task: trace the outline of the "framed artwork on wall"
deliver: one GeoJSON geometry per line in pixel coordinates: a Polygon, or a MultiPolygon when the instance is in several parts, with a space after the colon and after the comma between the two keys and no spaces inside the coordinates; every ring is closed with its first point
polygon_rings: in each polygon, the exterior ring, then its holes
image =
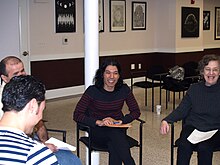
{"type": "Polygon", "coordinates": [[[104,32],[104,0],[99,0],[99,32],[104,32]]]}
{"type": "Polygon", "coordinates": [[[126,1],[124,0],[110,0],[110,32],[121,32],[126,31],[126,1]]]}
{"type": "Polygon", "coordinates": [[[189,37],[199,37],[199,22],[200,22],[199,18],[199,14],[200,10],[199,8],[189,7],[182,7],[182,17],[181,32],[181,36],[182,38],[189,37]]]}
{"type": "Polygon", "coordinates": [[[220,7],[215,7],[215,40],[219,40],[220,38],[220,7]]]}
{"type": "Polygon", "coordinates": [[[75,11],[76,13],[75,6],[75,0],[55,0],[55,28],[56,33],[67,33],[76,32],[76,16],[75,11]]]}
{"type": "Polygon", "coordinates": [[[210,11],[203,11],[203,30],[210,30],[210,11]]]}
{"type": "Polygon", "coordinates": [[[146,9],[147,5],[146,7],[147,3],[145,2],[132,2],[132,30],[146,30],[146,9]]]}

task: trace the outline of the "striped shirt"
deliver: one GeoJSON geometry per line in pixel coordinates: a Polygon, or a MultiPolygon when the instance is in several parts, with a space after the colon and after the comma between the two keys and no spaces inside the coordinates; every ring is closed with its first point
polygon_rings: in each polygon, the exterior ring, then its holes
{"type": "Polygon", "coordinates": [[[36,141],[35,141],[29,137],[23,132],[20,130],[14,128],[4,127],[0,127],[0,164],[9,165],[17,165],[21,164],[36,165],[58,165],[57,159],[55,155],[44,145],[36,141]]]}

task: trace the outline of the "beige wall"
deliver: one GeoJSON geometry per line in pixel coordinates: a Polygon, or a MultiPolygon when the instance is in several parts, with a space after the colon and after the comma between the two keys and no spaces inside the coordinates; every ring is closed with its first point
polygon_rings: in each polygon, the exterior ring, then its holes
{"type": "MultiPolygon", "coordinates": [[[[104,32],[100,34],[100,56],[110,55],[142,53],[153,52],[182,52],[199,51],[205,48],[220,48],[220,40],[214,40],[214,10],[215,6],[220,6],[220,1],[216,0],[196,0],[194,4],[190,4],[191,0],[138,0],[141,1],[147,2],[147,30],[137,30],[135,31],[131,30],[131,2],[134,0],[126,0],[126,32],[109,32],[109,1],[104,0],[104,32]],[[200,34],[198,38],[181,38],[181,6],[197,7],[200,8],[200,34]],[[202,14],[203,10],[211,10],[211,30],[207,31],[203,31],[202,26],[202,14]]],[[[84,38],[83,33],[83,1],[79,0],[76,0],[76,33],[55,33],[54,12],[54,0],[47,0],[46,3],[37,3],[33,0],[30,0],[30,48],[31,60],[58,59],[84,57],[84,47],[83,42],[84,38]],[[62,45],[62,37],[66,37],[70,40],[68,45],[62,45]]]]}
{"type": "Polygon", "coordinates": [[[204,0],[204,6],[203,4],[204,10],[210,11],[210,16],[211,14],[210,20],[211,18],[210,22],[211,22],[210,30],[203,31],[203,40],[204,48],[219,48],[220,46],[220,40],[214,40],[214,31],[215,27],[214,29],[215,17],[215,7],[220,7],[220,1],[218,0],[204,0]]]}

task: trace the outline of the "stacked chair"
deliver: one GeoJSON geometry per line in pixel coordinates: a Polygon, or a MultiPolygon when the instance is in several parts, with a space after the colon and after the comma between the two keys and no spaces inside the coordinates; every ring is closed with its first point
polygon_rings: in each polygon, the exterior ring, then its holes
{"type": "Polygon", "coordinates": [[[166,90],[166,109],[168,108],[168,104],[170,93],[171,92],[173,92],[173,109],[175,109],[175,101],[176,99],[175,94],[178,93],[180,98],[180,93],[182,93],[184,95],[186,91],[187,91],[191,84],[198,82],[201,80],[199,73],[197,69],[198,65],[198,63],[193,61],[190,61],[185,63],[181,66],[184,68],[184,79],[182,80],[178,80],[174,79],[171,77],[164,77],[163,79],[163,83],[164,83],[162,88],[166,90]]]}
{"type": "Polygon", "coordinates": [[[160,87],[160,94],[159,92],[160,103],[159,103],[161,106],[161,97],[163,82],[163,78],[167,75],[167,71],[165,69],[162,65],[155,65],[151,67],[150,66],[149,70],[145,71],[132,71],[131,74],[131,89],[133,92],[133,88],[134,86],[138,87],[146,89],[145,90],[145,105],[147,106],[147,98],[148,92],[147,94],[147,89],[152,89],[152,112],[154,112],[154,88],[156,87],[160,87]],[[144,76],[145,78],[145,80],[143,81],[134,82],[133,78],[140,77],[140,76],[144,76]]]}

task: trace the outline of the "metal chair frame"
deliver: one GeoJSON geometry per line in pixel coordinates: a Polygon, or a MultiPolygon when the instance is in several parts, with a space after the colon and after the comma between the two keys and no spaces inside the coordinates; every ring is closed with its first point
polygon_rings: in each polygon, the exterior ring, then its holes
{"type": "MultiPolygon", "coordinates": [[[[91,155],[92,151],[108,152],[108,148],[107,150],[106,146],[103,146],[92,144],[90,136],[91,131],[90,127],[82,123],[77,122],[77,130],[76,134],[77,140],[77,156],[80,157],[80,142],[84,143],[84,145],[88,148],[89,156],[89,165],[91,165],[91,155]],[[80,131],[83,131],[88,133],[88,136],[82,135],[84,136],[80,136],[80,131]]],[[[139,141],[133,138],[128,135],[127,136],[129,143],[129,144],[133,144],[129,146],[131,147],[130,148],[134,147],[139,147],[139,165],[142,165],[142,156],[143,150],[142,152],[143,140],[143,124],[146,122],[140,119],[136,119],[139,123],[140,121],[139,128],[139,141]]]]}

